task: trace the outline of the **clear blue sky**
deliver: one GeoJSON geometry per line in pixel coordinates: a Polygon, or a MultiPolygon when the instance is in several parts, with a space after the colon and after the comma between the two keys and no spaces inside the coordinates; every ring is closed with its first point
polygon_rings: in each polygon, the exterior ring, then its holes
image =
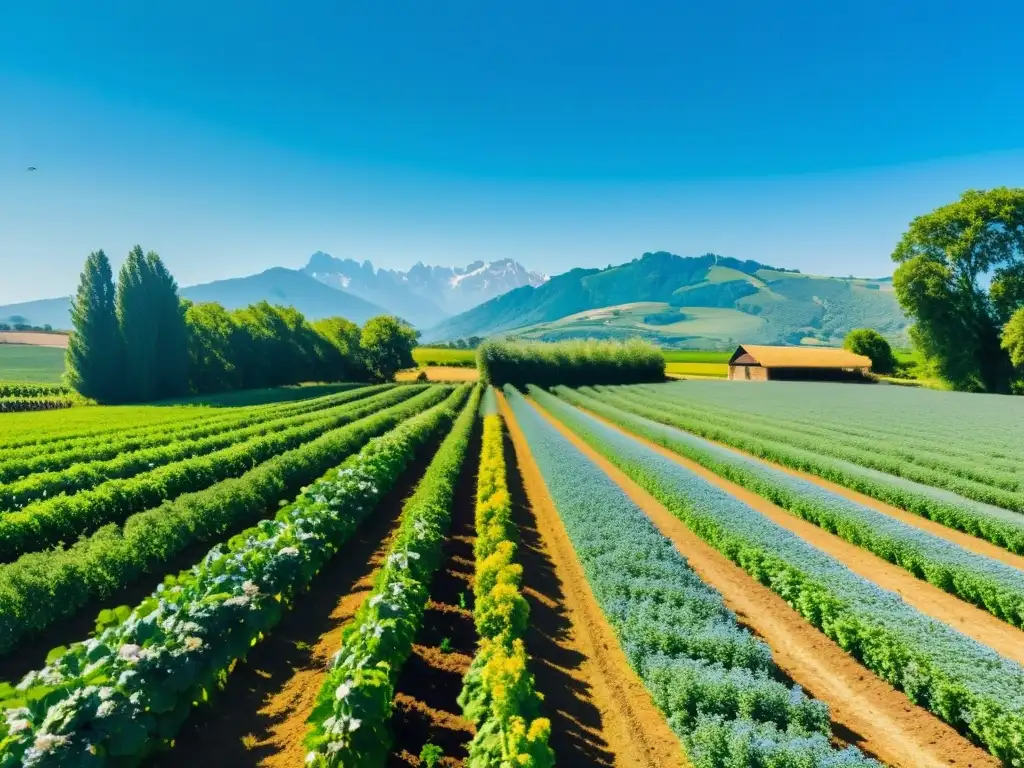
{"type": "Polygon", "coordinates": [[[250,273],[276,265],[299,267],[316,248],[393,267],[511,256],[548,273],[627,260],[651,249],[694,255],[708,251],[824,273],[876,275],[891,272],[889,252],[910,219],[972,187],[1024,184],[1024,4],[1018,1],[704,2],[303,2],[211,0],[169,3],[34,0],[5,6],[0,32],[0,303],[70,293],[87,252],[102,246],[118,262],[135,241],[160,252],[182,285],[250,273]]]}

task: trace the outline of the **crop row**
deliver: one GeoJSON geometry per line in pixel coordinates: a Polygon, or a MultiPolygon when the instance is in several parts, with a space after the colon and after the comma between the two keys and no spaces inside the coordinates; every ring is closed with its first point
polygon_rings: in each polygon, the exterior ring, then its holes
{"type": "MultiPolygon", "coordinates": [[[[758,457],[813,474],[946,526],[982,538],[1018,554],[1024,554],[1024,518],[1020,514],[958,496],[942,489],[938,489],[847,462],[774,442],[751,437],[735,426],[715,425],[695,418],[685,417],[658,402],[658,408],[645,410],[642,415],[703,437],[732,446],[758,457]]],[[[635,399],[621,398],[614,401],[622,408],[635,411],[640,405],[635,399]]],[[[596,398],[610,402],[611,391],[596,393],[582,388],[581,394],[593,394],[596,398]]],[[[649,399],[643,406],[651,405],[649,399]]]]}
{"type": "Polygon", "coordinates": [[[687,400],[684,392],[667,388],[631,387],[621,389],[622,393],[658,399],[693,413],[705,414],[719,420],[735,421],[740,418],[749,428],[789,437],[807,440],[828,440],[830,448],[878,453],[929,469],[949,472],[965,479],[1012,491],[1024,489],[1024,479],[1018,459],[1002,459],[972,449],[970,442],[952,443],[948,440],[925,440],[906,435],[894,425],[884,432],[859,429],[855,423],[828,423],[741,412],[731,408],[711,407],[687,400]]]}
{"type": "Polygon", "coordinates": [[[114,451],[112,458],[83,461],[70,466],[35,472],[17,481],[0,484],[0,510],[19,509],[34,501],[64,493],[68,495],[97,486],[107,480],[127,478],[175,462],[179,462],[243,443],[251,439],[313,422],[370,393],[355,390],[320,408],[313,408],[310,412],[260,413],[247,414],[230,422],[204,426],[201,430],[207,435],[190,440],[183,434],[160,445],[131,449],[127,443],[113,438],[102,449],[103,453],[114,451]]]}
{"type": "Polygon", "coordinates": [[[0,482],[9,483],[34,475],[62,470],[78,463],[92,463],[112,459],[174,443],[190,443],[215,435],[287,416],[298,417],[376,394],[393,385],[379,385],[349,390],[341,393],[303,401],[222,411],[195,410],[195,421],[169,425],[158,424],[151,427],[145,426],[113,435],[56,442],[40,446],[31,445],[4,452],[4,459],[0,463],[0,482]]]}
{"type": "Polygon", "coordinates": [[[656,452],[549,394],[535,391],[537,398],[561,421],[654,496],[694,532],[788,602],[809,621],[875,673],[953,727],[968,734],[1009,765],[1024,759],[1024,668],[906,604],[899,596],[874,585],[722,490],[656,452]]]}
{"type": "Polygon", "coordinates": [[[480,387],[474,387],[473,393],[403,510],[385,561],[377,575],[373,589],[343,633],[341,646],[323,683],[309,721],[311,728],[306,740],[310,750],[305,763],[316,766],[383,766],[391,747],[390,714],[398,674],[411,653],[413,641],[423,619],[431,580],[442,560],[442,547],[450,524],[452,499],[479,407],[480,387]]]}
{"type": "Polygon", "coordinates": [[[725,766],[806,765],[876,766],[852,747],[837,755],[830,746],[830,721],[827,705],[779,682],[770,647],[737,624],[736,616],[725,605],[721,594],[701,581],[678,550],[606,474],[547,423],[516,391],[508,389],[508,397],[595,596],[634,669],[681,740],[693,768],[725,766]]]}
{"type": "Polygon", "coordinates": [[[19,510],[0,515],[0,560],[7,561],[22,554],[75,538],[108,523],[119,522],[132,513],[155,506],[180,494],[197,491],[228,478],[241,475],[267,459],[298,446],[323,434],[409,397],[415,390],[396,388],[364,400],[330,409],[307,421],[206,454],[173,462],[128,478],[108,480],[91,489],[72,495],[59,495],[34,502],[19,510]]]}
{"type": "Polygon", "coordinates": [[[0,398],[20,397],[31,398],[48,397],[71,394],[71,389],[63,385],[20,382],[2,382],[0,386],[0,398]]]}
{"type": "Polygon", "coordinates": [[[851,418],[824,417],[812,418],[790,414],[779,414],[760,412],[753,413],[731,405],[713,404],[689,398],[684,390],[670,387],[649,387],[645,385],[621,389],[664,398],[678,404],[686,404],[697,408],[702,412],[713,413],[735,419],[751,420],[756,423],[817,436],[839,436],[859,439],[862,446],[865,439],[873,445],[893,446],[918,458],[922,456],[930,457],[967,459],[977,465],[986,465],[1010,473],[1021,473],[1020,456],[1014,457],[999,449],[987,450],[978,444],[974,434],[970,441],[950,440],[948,436],[939,438],[932,434],[923,434],[898,423],[891,423],[884,427],[865,425],[851,418]]]}
{"type": "Polygon", "coordinates": [[[913,575],[980,607],[1007,622],[1019,627],[1024,626],[1024,573],[845,498],[813,483],[685,432],[652,421],[662,411],[628,403],[606,393],[604,399],[598,400],[565,388],[556,391],[563,399],[592,411],[627,429],[690,459],[717,474],[761,496],[800,517],[907,570],[913,575]]]}
{"type": "Polygon", "coordinates": [[[518,531],[512,519],[511,497],[507,486],[501,415],[491,414],[484,417],[475,514],[474,620],[479,640],[478,651],[464,679],[459,703],[466,718],[475,725],[476,732],[469,746],[468,764],[472,766],[526,766],[545,768],[554,765],[554,756],[547,743],[551,725],[549,720],[539,717],[540,703],[532,675],[528,671],[524,638],[529,619],[529,606],[521,590],[523,568],[516,561],[518,531]]]}
{"type": "Polygon", "coordinates": [[[204,702],[225,679],[235,661],[277,623],[330,558],[336,554],[429,438],[450,422],[465,393],[460,394],[368,443],[362,450],[308,488],[291,505],[212,549],[193,569],[166,578],[156,591],[131,610],[127,607],[101,614],[96,633],[87,641],[52,651],[44,668],[28,674],[16,687],[8,685],[2,689],[4,716],[0,731],[0,766],[136,765],[153,751],[170,744],[195,702],[204,702]]]}
{"type": "Polygon", "coordinates": [[[21,639],[73,614],[90,601],[109,598],[144,573],[158,572],[187,547],[214,542],[263,517],[268,509],[329,469],[369,440],[442,399],[451,388],[435,386],[410,399],[384,409],[277,456],[236,478],[226,480],[199,492],[180,496],[153,509],[131,515],[122,526],[110,524],[70,546],[24,555],[15,562],[0,567],[0,653],[10,651],[21,639]]]}
{"type": "MultiPolygon", "coordinates": [[[[1022,480],[1013,473],[988,469],[979,463],[947,459],[927,461],[923,456],[911,461],[912,452],[895,450],[884,442],[859,441],[855,444],[838,434],[825,434],[821,436],[805,436],[790,430],[773,428],[759,424],[756,417],[741,419],[743,431],[752,436],[820,453],[925,484],[949,490],[965,497],[1013,510],[1024,511],[1024,493],[1019,492],[1022,480]]],[[[704,421],[715,426],[728,426],[737,424],[737,418],[729,415],[715,415],[692,405],[688,405],[644,390],[640,392],[623,392],[623,396],[635,398],[648,403],[656,399],[658,404],[686,418],[704,421]]]]}
{"type": "Polygon", "coordinates": [[[740,390],[731,387],[723,390],[712,382],[691,381],[664,387],[695,404],[717,408],[728,407],[747,414],[800,419],[840,428],[851,422],[858,429],[872,430],[881,434],[894,433],[911,435],[933,443],[968,444],[972,450],[984,450],[1007,457],[1021,457],[1022,447],[1015,436],[1024,426],[1024,405],[1015,399],[1004,397],[978,399],[964,394],[898,387],[836,387],[832,384],[797,382],[766,383],[764,387],[740,390]]]}
{"type": "Polygon", "coordinates": [[[45,397],[0,397],[0,413],[13,413],[57,410],[71,407],[76,403],[72,396],[47,396],[45,397]]]}
{"type": "MultiPolygon", "coordinates": [[[[232,412],[214,405],[219,401],[215,398],[205,398],[202,402],[211,405],[189,404],[175,404],[107,407],[103,408],[81,408],[65,414],[57,421],[47,419],[43,428],[29,416],[9,423],[5,421],[5,430],[0,439],[0,446],[6,451],[35,446],[42,451],[52,444],[78,440],[95,440],[161,425],[169,427],[175,424],[196,423],[204,419],[221,417],[232,412]]],[[[306,401],[363,385],[344,383],[314,388],[296,388],[283,395],[281,389],[265,390],[229,394],[256,396],[256,402],[245,401],[232,409],[235,413],[246,408],[266,407],[273,405],[285,406],[296,401],[306,401]],[[271,401],[260,401],[257,397],[261,393],[277,395],[271,401]]]]}

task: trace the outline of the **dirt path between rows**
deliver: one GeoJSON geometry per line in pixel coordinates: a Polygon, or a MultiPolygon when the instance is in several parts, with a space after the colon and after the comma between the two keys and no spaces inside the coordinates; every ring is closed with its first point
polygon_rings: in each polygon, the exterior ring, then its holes
{"type": "Polygon", "coordinates": [[[987,612],[913,575],[905,570],[794,515],[741,486],[724,479],[698,464],[672,451],[620,427],[594,413],[586,412],[611,428],[627,435],[737,498],[766,517],[837,560],[857,574],[883,588],[897,593],[908,603],[924,614],[948,625],[1010,659],[1024,664],[1024,633],[987,612]]]}
{"type": "Polygon", "coordinates": [[[466,747],[475,734],[472,723],[464,719],[457,701],[462,688],[462,681],[476,652],[477,636],[473,619],[473,596],[476,476],[480,454],[480,426],[474,429],[456,486],[451,509],[451,526],[443,547],[444,559],[430,586],[430,595],[422,625],[416,636],[412,654],[403,667],[398,678],[391,723],[395,741],[388,765],[394,768],[422,765],[419,756],[424,745],[430,743],[441,747],[444,755],[438,764],[451,768],[462,766],[468,754],[466,747]]]}
{"type": "Polygon", "coordinates": [[[524,569],[529,581],[527,594],[536,613],[531,613],[531,628],[549,632],[557,628],[560,632],[547,643],[557,642],[561,655],[539,653],[536,632],[527,637],[528,650],[543,661],[533,664],[539,690],[545,695],[544,710],[553,723],[552,745],[559,765],[663,768],[685,765],[680,743],[628,664],[611,627],[607,623],[591,591],[525,439],[500,391],[497,399],[507,425],[526,496],[536,520],[536,536],[532,536],[528,526],[524,526],[524,569]],[[536,592],[537,581],[530,560],[548,561],[545,594],[536,592]],[[561,677],[571,679],[558,690],[552,689],[551,683],[561,677]],[[561,626],[547,627],[545,621],[555,617],[561,626]],[[574,713],[582,708],[586,720],[575,720],[574,713]],[[553,675],[550,665],[561,667],[553,675]],[[550,600],[560,597],[561,606],[550,600]]]}
{"type": "Polygon", "coordinates": [[[342,630],[355,614],[372,587],[374,577],[386,553],[404,502],[424,473],[437,445],[423,447],[414,463],[339,552],[315,578],[310,591],[297,599],[297,604],[233,672],[224,688],[210,705],[194,711],[179,734],[173,749],[150,763],[157,768],[179,768],[183,766],[259,766],[263,768],[292,768],[303,765],[307,751],[302,743],[308,730],[306,723],[333,655],[339,649],[342,630]]]}
{"type": "MultiPolygon", "coordinates": [[[[837,736],[892,766],[920,768],[1000,766],[1000,762],[931,714],[909,702],[906,696],[882,681],[807,622],[781,598],[690,531],[660,503],[541,408],[537,408],[568,440],[612,477],[676,547],[704,582],[718,590],[741,623],[770,644],[775,662],[782,672],[813,696],[828,703],[837,736]]],[[[680,459],[674,453],[659,451],[674,459],[680,459]]],[[[723,481],[712,475],[718,485],[723,481]]]]}

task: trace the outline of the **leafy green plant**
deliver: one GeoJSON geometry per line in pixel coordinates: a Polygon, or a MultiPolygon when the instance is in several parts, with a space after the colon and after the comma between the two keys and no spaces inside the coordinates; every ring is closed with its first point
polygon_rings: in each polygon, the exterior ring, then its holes
{"type": "Polygon", "coordinates": [[[435,744],[428,743],[423,746],[419,755],[420,762],[427,768],[435,768],[438,764],[444,755],[443,749],[435,744]]]}
{"type": "Polygon", "coordinates": [[[439,647],[440,651],[444,654],[449,654],[452,650],[452,643],[450,637],[444,637],[441,641],[439,647]]]}

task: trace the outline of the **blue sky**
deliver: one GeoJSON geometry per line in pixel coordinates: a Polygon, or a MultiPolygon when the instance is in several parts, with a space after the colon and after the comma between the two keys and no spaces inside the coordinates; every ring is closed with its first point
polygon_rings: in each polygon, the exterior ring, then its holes
{"type": "Polygon", "coordinates": [[[101,246],[118,262],[134,242],[159,251],[182,285],[247,274],[277,265],[298,267],[317,248],[391,267],[511,256],[546,273],[626,261],[650,249],[695,255],[708,251],[821,273],[877,276],[891,272],[890,251],[911,217],[955,198],[964,188],[1024,184],[1024,59],[1019,40],[1024,4],[1017,2],[699,2],[281,2],[268,0],[154,3],[36,0],[6,7],[0,38],[0,303],[70,293],[87,252],[101,246]]]}

